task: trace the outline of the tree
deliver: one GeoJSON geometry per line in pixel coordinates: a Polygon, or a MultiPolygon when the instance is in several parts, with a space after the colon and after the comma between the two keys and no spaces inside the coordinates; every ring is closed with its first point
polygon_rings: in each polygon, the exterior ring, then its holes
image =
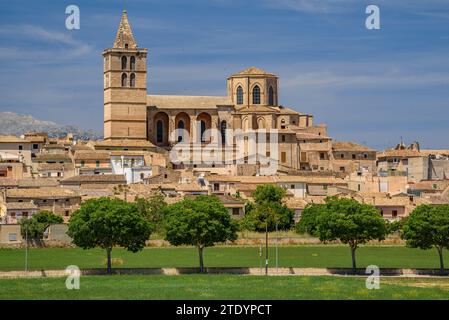
{"type": "Polygon", "coordinates": [[[349,245],[351,251],[352,265],[353,272],[356,273],[356,251],[359,246],[371,240],[384,240],[390,229],[387,222],[383,219],[378,210],[374,206],[360,203],[353,199],[349,199],[330,197],[325,200],[325,204],[308,206],[304,211],[296,231],[302,233],[306,232],[317,237],[322,241],[328,241],[339,240],[343,243],[349,245]]]}
{"type": "Polygon", "coordinates": [[[111,274],[111,254],[113,246],[122,246],[127,250],[133,252],[137,252],[144,248],[146,240],[148,240],[152,231],[150,223],[139,212],[134,204],[118,199],[111,199],[103,197],[89,200],[82,203],[80,208],[72,214],[69,224],[67,234],[71,237],[76,245],[84,249],[90,249],[95,247],[99,247],[105,249],[107,254],[107,272],[111,274]]]}
{"type": "Polygon", "coordinates": [[[136,197],[134,202],[138,210],[150,223],[154,232],[161,232],[163,228],[163,223],[165,216],[165,211],[167,207],[167,203],[165,201],[165,197],[159,192],[150,195],[148,198],[136,197]]]}
{"type": "Polygon", "coordinates": [[[251,227],[254,231],[273,231],[277,229],[280,230],[289,230],[293,226],[294,220],[294,211],[290,209],[284,204],[282,202],[286,194],[285,189],[273,184],[258,185],[252,196],[255,202],[254,204],[250,202],[246,205],[245,216],[243,219],[247,221],[241,224],[251,227]]]}
{"type": "Polygon", "coordinates": [[[192,245],[197,247],[199,255],[200,272],[204,272],[204,266],[203,251],[205,247],[213,246],[218,242],[233,241],[237,239],[238,223],[231,218],[227,210],[217,197],[213,196],[200,195],[194,198],[185,198],[179,202],[168,206],[167,211],[165,227],[166,234],[165,237],[171,244],[176,246],[183,245],[192,245]]]}
{"type": "Polygon", "coordinates": [[[443,248],[449,248],[449,205],[439,205],[437,206],[421,205],[416,207],[406,219],[404,224],[402,237],[406,240],[406,246],[414,248],[428,249],[435,247],[438,251],[440,263],[440,273],[444,272],[443,248]]]}
{"type": "Polygon", "coordinates": [[[63,218],[52,213],[52,212],[43,210],[35,214],[29,219],[22,218],[19,222],[21,226],[21,232],[22,236],[31,239],[39,240],[43,238],[43,234],[50,224],[54,224],[63,223],[63,218]]]}
{"type": "Polygon", "coordinates": [[[265,245],[266,265],[265,263],[266,275],[268,272],[268,232],[279,230],[287,230],[291,229],[294,223],[294,211],[290,209],[282,202],[286,194],[286,190],[274,184],[266,184],[262,185],[259,185],[252,194],[255,204],[251,205],[247,205],[247,209],[241,225],[252,230],[265,232],[265,245]]]}

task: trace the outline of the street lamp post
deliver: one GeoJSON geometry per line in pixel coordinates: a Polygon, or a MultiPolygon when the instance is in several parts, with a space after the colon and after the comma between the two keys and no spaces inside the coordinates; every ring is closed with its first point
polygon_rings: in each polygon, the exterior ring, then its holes
{"type": "Polygon", "coordinates": [[[266,255],[265,264],[265,274],[268,275],[268,221],[266,221],[266,253],[265,257],[266,255]]]}
{"type": "Polygon", "coordinates": [[[27,273],[28,269],[28,225],[29,224],[25,223],[25,234],[26,232],[25,239],[26,243],[25,252],[25,270],[27,273]]]}

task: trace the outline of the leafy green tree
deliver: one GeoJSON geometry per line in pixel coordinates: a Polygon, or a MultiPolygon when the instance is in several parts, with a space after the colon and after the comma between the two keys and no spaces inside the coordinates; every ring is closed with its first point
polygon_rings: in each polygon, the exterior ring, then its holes
{"type": "Polygon", "coordinates": [[[351,251],[352,265],[353,272],[356,273],[356,251],[359,246],[371,240],[384,240],[389,231],[388,223],[374,206],[360,203],[355,200],[341,198],[331,197],[326,199],[325,204],[310,206],[307,209],[305,219],[301,219],[297,228],[300,233],[304,231],[319,237],[321,241],[330,241],[339,240],[343,243],[349,245],[351,251]]]}
{"type": "Polygon", "coordinates": [[[111,274],[111,253],[114,246],[122,246],[127,250],[133,252],[138,252],[144,248],[146,240],[148,240],[152,231],[150,223],[139,212],[134,204],[118,199],[111,199],[103,197],[89,200],[82,203],[80,208],[72,214],[69,224],[67,234],[71,237],[76,245],[84,249],[89,249],[97,247],[105,249],[107,254],[107,272],[111,274]]]}
{"type": "Polygon", "coordinates": [[[218,242],[233,241],[237,239],[238,223],[231,218],[227,210],[217,197],[213,196],[200,195],[194,198],[186,198],[174,204],[168,206],[167,211],[165,227],[166,233],[165,237],[171,244],[176,246],[183,245],[192,245],[197,247],[199,255],[200,272],[204,272],[204,266],[203,251],[205,247],[213,246],[218,242]]]}
{"type": "Polygon", "coordinates": [[[167,207],[167,203],[165,201],[165,197],[159,192],[151,194],[148,198],[136,197],[135,201],[135,205],[139,212],[151,223],[152,229],[155,232],[161,232],[163,229],[163,223],[165,216],[165,212],[167,207]]]}
{"type": "Polygon", "coordinates": [[[243,224],[248,227],[256,231],[262,231],[266,232],[273,231],[277,228],[280,230],[290,230],[294,223],[294,211],[290,209],[282,202],[286,194],[285,189],[273,184],[258,185],[252,196],[255,202],[255,203],[249,202],[246,207],[244,220],[243,224]]]}
{"type": "Polygon", "coordinates": [[[407,218],[403,226],[403,232],[402,236],[406,241],[406,245],[413,248],[429,249],[435,247],[438,251],[440,263],[440,272],[444,272],[443,248],[449,248],[449,205],[439,205],[437,206],[421,205],[416,207],[407,218]]]}
{"type": "Polygon", "coordinates": [[[26,237],[29,239],[42,239],[45,231],[49,225],[63,223],[64,219],[60,216],[56,215],[49,211],[44,210],[34,214],[30,219],[20,219],[19,223],[21,227],[21,233],[24,238],[26,237]]]}

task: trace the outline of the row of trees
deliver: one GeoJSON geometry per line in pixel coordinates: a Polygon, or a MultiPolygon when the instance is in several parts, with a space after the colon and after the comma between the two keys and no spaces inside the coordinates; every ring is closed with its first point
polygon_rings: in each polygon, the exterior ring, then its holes
{"type": "MultiPolygon", "coordinates": [[[[142,249],[152,233],[158,233],[173,245],[192,245],[198,249],[200,271],[204,272],[204,249],[218,243],[236,240],[238,230],[248,230],[264,232],[268,249],[268,233],[275,230],[289,230],[294,227],[298,233],[306,233],[319,238],[322,242],[339,241],[349,246],[352,259],[352,269],[356,272],[356,249],[371,240],[384,240],[387,235],[398,230],[406,241],[407,246],[425,249],[435,247],[439,252],[441,272],[444,270],[443,249],[449,248],[449,205],[431,206],[424,205],[416,208],[405,221],[390,223],[385,220],[374,206],[357,202],[357,200],[332,197],[326,199],[325,204],[310,204],[303,210],[300,222],[294,225],[294,212],[283,203],[287,192],[282,188],[271,184],[258,186],[253,195],[254,202],[248,202],[246,209],[246,215],[238,222],[230,217],[227,210],[217,197],[204,195],[186,199],[171,205],[167,205],[162,194],[155,194],[147,198],[137,198],[131,203],[117,199],[103,198],[86,200],[72,216],[69,223],[68,234],[77,246],[87,249],[98,247],[106,249],[108,272],[111,272],[111,255],[113,247],[120,246],[132,252],[136,252],[142,249]]],[[[50,213],[45,213],[24,221],[31,238],[36,230],[36,236],[41,235],[48,224],[63,221],[53,221],[50,213]]]]}

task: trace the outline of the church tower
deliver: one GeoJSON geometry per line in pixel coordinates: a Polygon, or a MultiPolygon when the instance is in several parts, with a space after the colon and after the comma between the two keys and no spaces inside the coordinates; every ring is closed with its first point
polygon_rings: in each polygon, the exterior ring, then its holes
{"type": "Polygon", "coordinates": [[[104,63],[104,140],[121,140],[125,139],[138,140],[147,140],[147,112],[146,108],[147,92],[147,49],[138,48],[128,20],[127,12],[123,11],[120,23],[114,43],[112,48],[107,49],[103,51],[104,63]]]}

